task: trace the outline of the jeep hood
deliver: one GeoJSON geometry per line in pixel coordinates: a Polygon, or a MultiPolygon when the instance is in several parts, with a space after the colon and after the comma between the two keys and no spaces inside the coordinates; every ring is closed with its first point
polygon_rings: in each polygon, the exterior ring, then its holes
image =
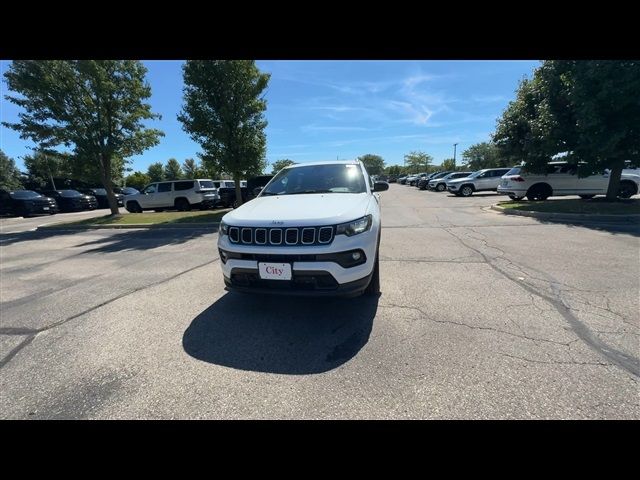
{"type": "Polygon", "coordinates": [[[261,196],[246,203],[230,212],[223,217],[223,221],[231,225],[244,226],[264,226],[268,227],[281,226],[316,226],[337,224],[357,219],[367,214],[371,196],[367,194],[330,193],[328,194],[304,194],[269,196],[261,196]]]}

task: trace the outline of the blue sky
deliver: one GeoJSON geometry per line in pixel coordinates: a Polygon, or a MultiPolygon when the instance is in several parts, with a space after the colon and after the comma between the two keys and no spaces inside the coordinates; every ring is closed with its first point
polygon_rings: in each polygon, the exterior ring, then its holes
{"type": "MultiPolygon", "coordinates": [[[[403,164],[403,156],[413,150],[421,150],[433,156],[436,164],[453,156],[453,144],[458,143],[457,160],[464,149],[475,143],[488,140],[502,111],[513,97],[520,79],[530,75],[539,62],[535,61],[257,61],[258,68],[272,74],[267,93],[267,159],[269,163],[282,158],[289,158],[300,163],[319,160],[350,159],[368,153],[380,154],[388,165],[403,164]]],[[[150,163],[176,157],[180,162],[199,153],[199,146],[187,137],[176,118],[182,103],[182,61],[145,61],[152,90],[151,102],[153,111],[162,115],[162,120],[149,123],[166,132],[160,144],[133,158],[132,169],[144,171],[150,163]]],[[[21,157],[30,153],[31,143],[20,139],[16,132],[0,126],[0,148],[22,167],[21,157]]],[[[8,90],[3,78],[1,87],[0,112],[3,121],[16,121],[19,108],[3,99],[8,90]]],[[[0,73],[4,74],[11,62],[2,60],[0,64],[0,73]]]]}

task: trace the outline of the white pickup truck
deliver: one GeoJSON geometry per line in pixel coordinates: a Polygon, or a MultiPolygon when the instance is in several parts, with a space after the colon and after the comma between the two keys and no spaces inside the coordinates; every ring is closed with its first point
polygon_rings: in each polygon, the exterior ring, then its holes
{"type": "Polygon", "coordinates": [[[356,296],[364,293],[377,294],[380,288],[378,252],[381,232],[380,200],[377,192],[389,189],[387,182],[372,182],[363,164],[358,161],[342,161],[293,165],[283,169],[269,182],[255,199],[226,214],[222,219],[219,231],[218,246],[226,289],[240,292],[332,296],[356,296]]]}

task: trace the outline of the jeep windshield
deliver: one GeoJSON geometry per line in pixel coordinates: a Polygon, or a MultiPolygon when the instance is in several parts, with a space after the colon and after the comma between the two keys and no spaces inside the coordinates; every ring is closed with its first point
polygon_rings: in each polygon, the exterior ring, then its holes
{"type": "Polygon", "coordinates": [[[262,191],[260,196],[271,195],[282,195],[328,193],[366,193],[365,181],[360,166],[356,164],[325,164],[294,167],[281,170],[262,191]]]}

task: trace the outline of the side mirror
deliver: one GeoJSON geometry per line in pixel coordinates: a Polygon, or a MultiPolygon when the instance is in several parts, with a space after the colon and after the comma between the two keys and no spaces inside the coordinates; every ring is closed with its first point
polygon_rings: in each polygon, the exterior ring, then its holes
{"type": "Polygon", "coordinates": [[[389,189],[389,185],[387,182],[381,181],[377,181],[374,183],[374,187],[373,191],[376,192],[385,191],[389,189]]]}

